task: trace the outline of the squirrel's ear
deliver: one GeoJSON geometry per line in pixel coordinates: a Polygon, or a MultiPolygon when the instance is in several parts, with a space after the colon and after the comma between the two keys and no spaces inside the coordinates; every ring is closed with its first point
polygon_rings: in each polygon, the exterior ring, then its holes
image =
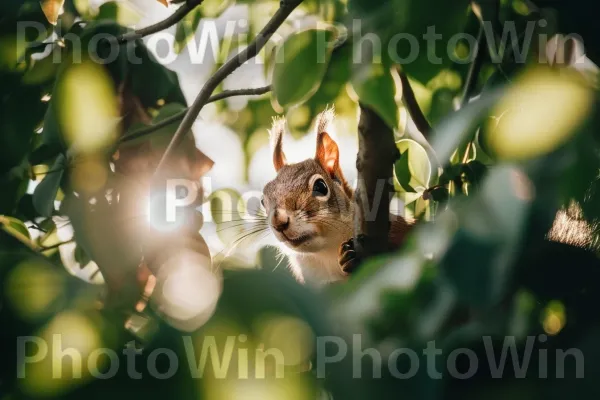
{"type": "Polygon", "coordinates": [[[271,145],[273,153],[273,163],[276,171],[279,171],[286,163],[286,158],[282,148],[282,143],[283,135],[285,131],[285,118],[274,118],[271,130],[269,132],[271,141],[271,145]]]}
{"type": "Polygon", "coordinates": [[[328,108],[318,116],[317,123],[317,136],[316,159],[332,176],[338,172],[339,166],[339,151],[337,143],[330,137],[326,130],[334,115],[334,111],[333,108],[328,108]]]}

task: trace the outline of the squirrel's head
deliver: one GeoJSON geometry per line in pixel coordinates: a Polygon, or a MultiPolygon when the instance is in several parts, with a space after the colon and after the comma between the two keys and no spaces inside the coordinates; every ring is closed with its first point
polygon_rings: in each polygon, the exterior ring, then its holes
{"type": "Polygon", "coordinates": [[[353,191],[346,181],[339,165],[339,150],[336,143],[327,132],[327,128],[333,116],[333,110],[329,109],[319,115],[317,123],[316,157],[298,163],[288,164],[282,148],[282,140],[286,122],[282,119],[276,119],[270,132],[272,145],[274,166],[277,172],[276,178],[267,184],[263,191],[263,204],[266,210],[269,226],[277,239],[291,249],[298,252],[317,252],[329,247],[337,247],[341,241],[345,240],[351,235],[352,219],[352,201],[353,191]]]}

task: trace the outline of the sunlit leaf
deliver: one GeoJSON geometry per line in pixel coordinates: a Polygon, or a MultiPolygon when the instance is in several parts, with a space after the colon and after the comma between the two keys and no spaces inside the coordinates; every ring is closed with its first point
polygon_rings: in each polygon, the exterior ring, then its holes
{"type": "Polygon", "coordinates": [[[64,0],[40,0],[41,7],[47,19],[51,24],[56,25],[64,3],[64,0]]]}
{"type": "Polygon", "coordinates": [[[591,111],[594,98],[593,92],[587,88],[575,73],[571,73],[567,70],[557,71],[546,69],[535,69],[527,72],[509,89],[493,111],[493,118],[481,138],[485,144],[484,148],[500,159],[519,160],[533,158],[551,152],[569,140],[591,111]]]}
{"type": "Polygon", "coordinates": [[[22,319],[33,322],[45,317],[49,317],[63,306],[66,295],[66,290],[64,276],[59,273],[59,271],[40,257],[27,259],[20,263],[9,275],[6,284],[6,293],[9,304],[22,319]]]}
{"type": "Polygon", "coordinates": [[[0,215],[0,224],[2,229],[6,232],[20,241],[26,244],[30,245],[30,234],[27,228],[23,222],[16,218],[12,217],[4,216],[0,215]]]}
{"type": "Polygon", "coordinates": [[[352,86],[359,98],[360,102],[370,107],[381,116],[390,128],[397,129],[399,125],[399,108],[396,103],[395,98],[396,94],[395,87],[395,83],[390,70],[380,63],[374,63],[361,66],[354,71],[351,80],[352,86]]]}
{"type": "Polygon", "coordinates": [[[91,153],[105,149],[112,145],[116,139],[119,120],[117,99],[112,81],[103,67],[95,63],[89,61],[78,64],[73,64],[63,73],[57,85],[56,106],[59,125],[65,143],[80,152],[91,153]]]}
{"type": "Polygon", "coordinates": [[[412,192],[422,192],[428,188],[431,175],[431,165],[427,153],[423,147],[415,141],[411,139],[403,139],[395,143],[400,153],[400,158],[396,161],[394,171],[396,180],[405,191],[412,192]]]}
{"type": "Polygon", "coordinates": [[[335,31],[328,29],[310,29],[293,34],[276,50],[273,74],[273,96],[278,105],[282,107],[290,107],[304,102],[318,90],[330,59],[332,48],[331,44],[335,37],[335,31]]]}

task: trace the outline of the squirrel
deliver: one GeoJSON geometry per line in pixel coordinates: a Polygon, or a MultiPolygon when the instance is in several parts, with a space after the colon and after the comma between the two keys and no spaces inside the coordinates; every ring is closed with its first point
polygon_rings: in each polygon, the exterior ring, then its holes
{"type": "MultiPolygon", "coordinates": [[[[282,148],[282,140],[285,129],[285,118],[275,119],[270,133],[276,178],[265,185],[261,202],[266,211],[268,224],[272,232],[281,245],[280,250],[288,256],[292,272],[299,282],[313,284],[318,286],[345,280],[359,263],[353,247],[353,225],[355,210],[354,191],[345,178],[339,164],[339,147],[326,131],[334,116],[334,111],[330,108],[319,114],[316,125],[317,129],[316,150],[315,157],[298,163],[288,164],[282,148]]],[[[391,249],[399,247],[413,224],[400,216],[390,214],[390,223],[389,244],[391,249]]]]}

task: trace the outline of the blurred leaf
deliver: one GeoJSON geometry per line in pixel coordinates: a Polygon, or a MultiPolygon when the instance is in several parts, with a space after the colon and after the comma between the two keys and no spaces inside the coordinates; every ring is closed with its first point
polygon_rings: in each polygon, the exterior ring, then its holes
{"type": "Polygon", "coordinates": [[[187,104],[180,87],[178,78],[176,73],[162,65],[155,58],[143,44],[139,44],[136,48],[136,53],[141,59],[141,63],[132,63],[130,66],[132,77],[132,89],[134,94],[139,97],[143,105],[150,107],[155,106],[158,101],[162,99],[167,103],[172,102],[176,102],[182,104],[187,104]]]}
{"type": "Polygon", "coordinates": [[[532,69],[520,77],[509,89],[493,111],[494,119],[488,122],[492,124],[485,129],[480,137],[484,144],[482,147],[491,154],[501,159],[518,160],[533,158],[551,152],[572,137],[590,112],[594,101],[593,92],[585,86],[577,74],[566,70],[558,71],[547,69],[532,69]]]}
{"type": "Polygon", "coordinates": [[[38,213],[42,216],[47,217],[51,217],[54,211],[54,203],[66,166],[66,159],[63,154],[60,154],[50,170],[36,188],[33,195],[33,204],[38,213]]]}
{"type": "Polygon", "coordinates": [[[118,102],[113,83],[106,69],[100,65],[88,60],[78,64],[73,63],[65,69],[56,85],[56,91],[53,101],[56,109],[61,135],[67,145],[78,152],[87,153],[93,153],[110,148],[116,139],[119,121],[118,102]]]}
{"type": "Polygon", "coordinates": [[[513,267],[518,251],[530,204],[533,198],[533,187],[527,176],[517,169],[509,166],[500,166],[491,170],[480,191],[462,204],[455,204],[461,226],[442,261],[443,274],[454,287],[459,298],[473,307],[484,308],[490,307],[502,300],[513,273],[513,267]]]}
{"type": "MultiPolygon", "coordinates": [[[[467,20],[468,0],[449,1],[441,0],[385,0],[377,2],[366,0],[349,0],[348,5],[349,12],[356,18],[360,18],[362,24],[359,31],[363,36],[367,33],[375,32],[383,44],[382,48],[387,49],[385,55],[392,64],[400,63],[407,74],[421,83],[425,84],[451,63],[450,54],[448,47],[449,40],[459,33],[463,32],[467,20]],[[425,36],[431,27],[435,29],[436,40],[426,40],[425,36]]],[[[370,63],[370,59],[364,59],[366,64],[370,63]]]]}
{"type": "Polygon", "coordinates": [[[0,197],[0,214],[13,214],[16,206],[19,201],[26,192],[29,180],[28,170],[28,166],[19,165],[5,173],[0,175],[0,186],[2,189],[2,194],[0,197]]]}
{"type": "Polygon", "coordinates": [[[397,129],[399,125],[399,109],[395,100],[395,84],[390,70],[386,68],[381,64],[370,64],[361,66],[353,72],[351,82],[355,92],[357,93],[360,102],[374,109],[392,129],[397,129]]]}
{"type": "Polygon", "coordinates": [[[201,5],[203,11],[203,15],[208,18],[216,18],[220,16],[222,12],[235,2],[235,0],[203,0],[201,5]]]}
{"type": "Polygon", "coordinates": [[[177,24],[176,29],[174,47],[174,51],[178,54],[185,48],[189,40],[194,36],[200,22],[203,16],[202,9],[202,4],[191,11],[177,24]]]}
{"type": "MultiPolygon", "coordinates": [[[[117,46],[106,40],[99,40],[104,38],[117,37],[127,32],[128,29],[109,19],[91,21],[85,24],[84,28],[78,33],[72,33],[81,37],[81,48],[87,49],[89,53],[89,58],[96,63],[105,67],[108,71],[116,86],[130,76],[130,64],[140,63],[136,56],[139,48],[142,46],[141,41],[131,41],[118,47],[118,52],[111,46],[117,46]]],[[[73,63],[80,63],[77,57],[75,50],[67,54],[69,60],[73,60],[73,63]]],[[[68,66],[68,63],[63,62],[63,65],[68,66]]]]}
{"type": "Polygon", "coordinates": [[[274,99],[279,106],[286,108],[299,104],[305,101],[317,91],[326,72],[331,55],[332,49],[331,43],[335,37],[335,32],[330,29],[310,29],[292,34],[285,41],[276,51],[272,82],[274,99]]]}
{"type": "Polygon", "coordinates": [[[31,239],[30,234],[27,228],[24,223],[16,218],[0,215],[0,222],[3,230],[27,245],[31,245],[31,239]]]}
{"type": "Polygon", "coordinates": [[[212,218],[217,227],[217,234],[223,243],[228,246],[236,244],[236,240],[240,238],[245,231],[247,233],[252,231],[253,219],[244,220],[245,213],[244,204],[240,193],[232,189],[222,189],[216,191],[209,196],[210,210],[212,218]]]}
{"type": "Polygon", "coordinates": [[[0,117],[1,123],[0,146],[0,172],[6,171],[15,166],[20,164],[26,157],[31,145],[32,140],[35,134],[34,131],[40,123],[47,105],[41,101],[41,95],[39,87],[23,87],[19,90],[4,96],[0,99],[0,117]]]}
{"type": "Polygon", "coordinates": [[[45,16],[52,25],[56,25],[58,18],[64,3],[64,0],[40,0],[40,3],[45,16]]]}
{"type": "Polygon", "coordinates": [[[36,85],[46,83],[54,79],[59,67],[59,64],[53,60],[53,52],[51,54],[41,59],[32,60],[33,64],[27,72],[23,76],[22,80],[24,84],[32,85],[36,85]]]}
{"type": "Polygon", "coordinates": [[[474,132],[478,126],[501,96],[503,94],[499,91],[485,93],[477,100],[471,102],[461,109],[449,115],[434,127],[434,136],[432,140],[432,146],[441,163],[447,162],[458,147],[470,140],[474,137],[474,132]]]}
{"type": "Polygon", "coordinates": [[[430,110],[427,116],[428,121],[433,125],[438,124],[443,118],[449,114],[454,111],[454,105],[455,91],[445,87],[443,87],[433,93],[431,101],[431,105],[430,110]]]}
{"type": "Polygon", "coordinates": [[[395,143],[400,153],[400,158],[396,161],[394,169],[395,177],[398,182],[405,191],[412,192],[422,192],[429,187],[429,183],[431,175],[431,165],[427,153],[423,147],[415,141],[411,139],[403,139],[395,143]]]}
{"type": "Polygon", "coordinates": [[[117,22],[119,25],[126,26],[134,25],[140,21],[141,15],[126,3],[122,2],[110,1],[103,4],[99,7],[99,11],[95,19],[98,20],[108,20],[117,22]]]}
{"type": "Polygon", "coordinates": [[[54,159],[61,151],[60,146],[56,145],[50,145],[43,143],[30,152],[29,157],[29,161],[32,166],[39,165],[45,163],[54,159]]]}
{"type": "Polygon", "coordinates": [[[188,42],[195,34],[202,18],[217,18],[223,11],[229,7],[233,0],[203,0],[200,5],[199,5],[191,11],[177,24],[176,29],[174,47],[175,52],[178,54],[185,48],[188,42]]]}

